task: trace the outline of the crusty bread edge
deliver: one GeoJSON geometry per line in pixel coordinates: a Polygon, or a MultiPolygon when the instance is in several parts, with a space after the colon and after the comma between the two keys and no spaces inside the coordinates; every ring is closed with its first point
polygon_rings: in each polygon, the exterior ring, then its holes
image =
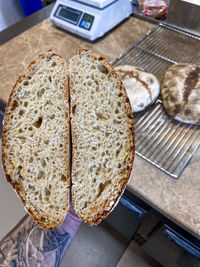
{"type": "MultiPolygon", "coordinates": [[[[45,230],[52,230],[58,227],[64,219],[65,215],[61,218],[59,223],[56,223],[52,224],[52,222],[43,222],[39,220],[37,214],[34,213],[31,209],[27,208],[26,207],[26,203],[23,197],[24,194],[26,194],[23,187],[22,182],[20,185],[13,182],[8,174],[6,163],[6,155],[4,151],[6,143],[5,138],[5,134],[7,130],[7,120],[9,120],[8,115],[9,112],[12,106],[13,99],[13,95],[15,92],[17,88],[18,83],[22,81],[22,80],[38,61],[44,57],[46,53],[52,52],[52,56],[58,56],[66,68],[66,75],[67,79],[66,90],[66,100],[67,104],[69,102],[68,83],[69,77],[68,79],[68,74],[67,65],[65,61],[62,56],[53,52],[51,48],[49,50],[43,53],[39,54],[39,56],[35,59],[31,61],[26,69],[18,78],[10,94],[7,105],[5,111],[3,127],[2,134],[2,164],[6,180],[11,184],[13,188],[16,192],[18,197],[21,199],[24,204],[24,207],[26,211],[30,214],[35,222],[45,230]]],[[[68,170],[66,170],[67,181],[70,187],[70,168],[69,164],[68,157],[66,159],[68,164],[68,170]]],[[[66,213],[68,212],[69,206],[69,191],[68,189],[66,199],[68,204],[66,209],[66,213]]],[[[69,135],[70,133],[70,121],[68,117],[68,123],[69,135]]],[[[69,139],[66,140],[68,146],[69,147],[69,139]]],[[[69,157],[69,149],[68,150],[68,155],[69,157]]]]}
{"type": "MultiPolygon", "coordinates": [[[[110,208],[104,208],[92,217],[92,219],[88,219],[87,217],[82,217],[76,209],[74,193],[73,192],[73,178],[71,177],[72,181],[72,185],[71,189],[72,199],[73,206],[76,212],[83,221],[89,225],[96,225],[100,223],[103,219],[105,219],[114,208],[117,204],[127,185],[130,178],[134,160],[135,152],[134,130],[133,120],[133,116],[130,102],[125,89],[120,78],[106,58],[93,52],[90,50],[85,49],[81,49],[72,57],[70,62],[69,69],[69,93],[71,94],[72,90],[70,76],[70,65],[72,64],[75,59],[75,57],[85,52],[87,52],[93,56],[98,58],[98,60],[102,61],[115,77],[119,83],[122,94],[124,95],[127,114],[127,116],[129,119],[130,126],[132,135],[133,155],[131,166],[128,173],[127,177],[122,180],[126,181],[120,186],[120,190],[118,190],[117,195],[117,196],[108,200],[107,205],[110,208]],[[113,205],[109,205],[112,201],[113,205]]],[[[74,155],[73,151],[76,151],[76,147],[75,144],[76,140],[74,132],[73,124],[71,122],[72,147],[72,155],[74,155]]],[[[74,167],[73,161],[74,163],[74,156],[72,156],[72,175],[74,171],[73,165],[74,167]]],[[[70,112],[71,114],[71,109],[70,112]]]]}

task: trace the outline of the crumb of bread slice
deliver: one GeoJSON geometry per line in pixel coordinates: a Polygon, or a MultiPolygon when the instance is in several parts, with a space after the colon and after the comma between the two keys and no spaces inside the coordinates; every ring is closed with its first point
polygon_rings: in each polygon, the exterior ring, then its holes
{"type": "Polygon", "coordinates": [[[69,68],[71,109],[70,109],[72,140],[72,195],[73,205],[76,212],[84,221],[90,225],[94,225],[99,223],[106,217],[116,204],[123,192],[128,182],[132,168],[134,157],[134,134],[133,121],[130,103],[125,90],[119,77],[105,58],[90,51],[84,50],[80,50],[70,61],[69,68]]]}
{"type": "Polygon", "coordinates": [[[2,161],[6,178],[12,185],[23,202],[26,209],[36,222],[42,227],[47,230],[51,230],[57,227],[63,220],[68,210],[69,204],[69,188],[70,184],[69,163],[69,150],[68,146],[69,128],[68,84],[68,76],[66,63],[62,57],[51,50],[49,50],[31,62],[26,70],[18,79],[11,93],[6,110],[4,124],[2,139],[2,161]]]}

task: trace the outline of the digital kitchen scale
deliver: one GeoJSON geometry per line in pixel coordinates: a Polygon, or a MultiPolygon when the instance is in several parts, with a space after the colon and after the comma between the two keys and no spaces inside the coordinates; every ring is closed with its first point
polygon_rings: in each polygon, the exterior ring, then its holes
{"type": "Polygon", "coordinates": [[[92,41],[102,36],[107,32],[118,24],[126,18],[130,16],[132,12],[132,8],[131,4],[129,0],[72,0],[58,0],[55,5],[51,13],[50,18],[53,23],[62,28],[73,33],[92,41]]]}

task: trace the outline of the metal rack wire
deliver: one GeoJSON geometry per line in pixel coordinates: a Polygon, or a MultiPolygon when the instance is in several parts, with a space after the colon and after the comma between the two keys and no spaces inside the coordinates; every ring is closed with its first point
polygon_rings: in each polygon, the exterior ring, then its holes
{"type": "MultiPolygon", "coordinates": [[[[136,153],[143,158],[174,178],[179,178],[181,174],[200,145],[200,126],[181,123],[174,120],[167,115],[162,106],[162,101],[158,98],[157,102],[145,111],[134,115],[135,135],[136,147],[136,153]]],[[[196,35],[183,31],[175,27],[160,23],[152,28],[150,31],[129,47],[117,58],[111,62],[114,66],[127,64],[142,67],[152,73],[161,81],[166,68],[175,63],[187,63],[200,64],[200,37],[196,35]]]]}

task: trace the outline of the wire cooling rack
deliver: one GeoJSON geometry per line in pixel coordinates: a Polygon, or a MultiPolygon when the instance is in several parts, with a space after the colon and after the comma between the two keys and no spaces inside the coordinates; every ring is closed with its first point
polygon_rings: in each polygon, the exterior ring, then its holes
{"type": "MultiPolygon", "coordinates": [[[[162,106],[162,102],[159,98],[156,103],[146,110],[146,111],[134,114],[135,136],[135,140],[136,154],[140,156],[174,178],[179,178],[185,168],[200,145],[200,126],[182,123],[174,120],[167,115],[162,106]]],[[[127,64],[142,67],[152,73],[161,81],[165,70],[171,65],[177,63],[187,63],[200,64],[200,37],[196,35],[181,30],[175,27],[160,23],[152,28],[148,33],[143,36],[124,51],[118,58],[114,59],[111,63],[115,66],[127,64]]]]}

